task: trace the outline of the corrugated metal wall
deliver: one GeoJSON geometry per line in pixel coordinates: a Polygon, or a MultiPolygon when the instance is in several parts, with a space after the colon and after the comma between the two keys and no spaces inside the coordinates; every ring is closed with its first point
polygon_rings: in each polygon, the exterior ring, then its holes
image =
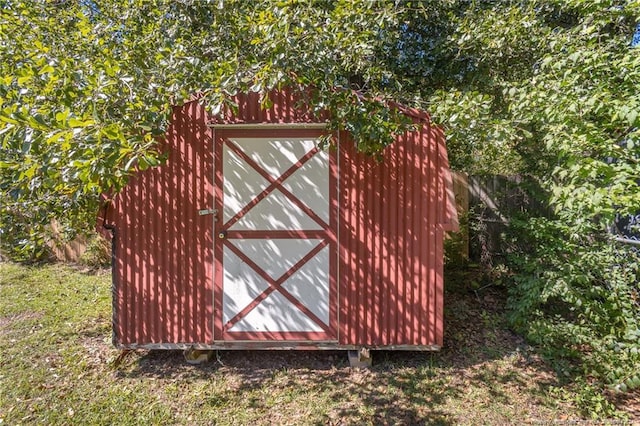
{"type": "Polygon", "coordinates": [[[196,101],[175,108],[165,143],[169,161],[163,166],[138,173],[115,199],[108,211],[107,222],[113,223],[117,230],[115,281],[115,330],[116,343],[121,345],[194,342],[208,343],[213,341],[212,282],[212,216],[198,216],[198,210],[212,207],[213,153],[211,135],[204,110],[196,101]]]}
{"type": "MultiPolygon", "coordinates": [[[[339,344],[376,346],[399,345],[441,345],[443,333],[442,314],[443,299],[442,256],[443,231],[455,227],[455,207],[443,136],[440,130],[429,126],[426,114],[406,110],[422,127],[421,131],[403,135],[384,154],[384,161],[380,162],[357,153],[346,135],[342,135],[339,156],[339,300],[339,344]]],[[[213,344],[213,216],[198,216],[198,210],[213,207],[213,134],[203,107],[195,101],[175,109],[165,143],[170,157],[166,165],[138,173],[115,199],[107,211],[106,221],[117,228],[116,263],[114,270],[116,289],[114,306],[116,343],[122,346],[192,343],[213,344]]],[[[236,96],[237,111],[226,108],[216,123],[267,123],[318,122],[309,114],[300,110],[296,97],[286,90],[270,94],[273,106],[266,111],[260,110],[258,94],[236,96]]]]}
{"type": "Polygon", "coordinates": [[[283,90],[279,91],[273,91],[268,95],[272,105],[267,109],[261,109],[261,99],[259,94],[255,93],[236,95],[230,99],[231,103],[236,104],[237,108],[234,110],[227,104],[220,114],[220,117],[216,117],[214,122],[224,124],[269,123],[316,123],[324,120],[325,116],[315,117],[308,110],[304,108],[304,103],[292,90],[283,90]]]}
{"type": "Polygon", "coordinates": [[[442,345],[443,333],[442,315],[443,305],[443,230],[455,227],[455,216],[449,206],[452,195],[444,139],[440,130],[429,126],[425,120],[420,131],[405,134],[385,150],[382,161],[356,153],[352,143],[343,143],[340,153],[340,224],[339,235],[341,247],[340,280],[340,343],[375,346],[400,345],[442,345]]]}

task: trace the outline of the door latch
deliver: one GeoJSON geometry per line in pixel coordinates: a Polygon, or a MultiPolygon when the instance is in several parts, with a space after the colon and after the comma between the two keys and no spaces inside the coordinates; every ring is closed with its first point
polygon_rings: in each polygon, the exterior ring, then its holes
{"type": "Polygon", "coordinates": [[[198,213],[201,216],[207,215],[211,214],[216,215],[218,214],[218,210],[216,209],[206,209],[202,210],[199,210],[198,213]]]}

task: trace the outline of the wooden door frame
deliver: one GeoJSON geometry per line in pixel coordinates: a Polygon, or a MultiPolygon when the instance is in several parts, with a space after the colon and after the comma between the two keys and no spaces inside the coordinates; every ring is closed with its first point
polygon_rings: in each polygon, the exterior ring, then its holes
{"type": "Polygon", "coordinates": [[[214,130],[214,207],[218,212],[218,221],[214,223],[213,264],[214,341],[301,341],[336,342],[338,338],[338,235],[338,149],[329,150],[329,223],[326,223],[305,204],[283,186],[284,182],[320,150],[316,147],[310,151],[278,177],[274,178],[229,139],[234,138],[307,138],[316,140],[324,133],[318,129],[223,128],[214,130]],[[277,291],[315,323],[325,331],[303,332],[247,332],[230,332],[229,329],[267,297],[277,291]],[[280,239],[323,239],[320,243],[278,279],[273,279],[233,244],[227,242],[234,239],[253,238],[263,239],[268,237],[280,239]],[[274,190],[279,190],[300,209],[323,228],[322,230],[286,230],[278,231],[256,230],[227,230],[274,190]],[[329,324],[327,325],[281,286],[291,276],[318,253],[329,246],[329,324]],[[223,324],[223,263],[224,247],[227,247],[266,281],[268,287],[248,305],[241,309],[227,324],[223,324]],[[224,224],[223,212],[223,188],[224,179],[222,158],[225,145],[270,183],[268,186],[224,224]],[[217,237],[222,230],[227,233],[223,240],[217,237]]]}

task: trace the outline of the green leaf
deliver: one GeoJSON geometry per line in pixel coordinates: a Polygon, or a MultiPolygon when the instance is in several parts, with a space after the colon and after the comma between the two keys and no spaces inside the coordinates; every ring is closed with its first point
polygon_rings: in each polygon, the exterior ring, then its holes
{"type": "Polygon", "coordinates": [[[87,127],[92,125],[96,122],[92,119],[82,120],[74,118],[70,118],[68,121],[68,125],[72,128],[78,128],[87,127]]]}
{"type": "Polygon", "coordinates": [[[630,126],[632,126],[636,125],[636,122],[638,118],[638,110],[634,108],[634,109],[629,110],[629,111],[626,116],[627,122],[628,122],[630,126]]]}
{"type": "Polygon", "coordinates": [[[17,82],[19,86],[23,86],[30,81],[33,77],[31,75],[28,75],[24,76],[18,77],[17,82]]]}

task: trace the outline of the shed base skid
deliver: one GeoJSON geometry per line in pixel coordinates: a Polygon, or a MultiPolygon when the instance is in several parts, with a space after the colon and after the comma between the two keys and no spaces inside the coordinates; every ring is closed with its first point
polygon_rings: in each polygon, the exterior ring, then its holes
{"type": "Polygon", "coordinates": [[[438,345],[382,345],[378,346],[348,345],[339,344],[336,342],[284,341],[280,342],[276,341],[222,341],[209,344],[187,343],[161,343],[116,345],[116,348],[124,350],[135,350],[139,349],[150,350],[188,350],[192,351],[227,350],[339,350],[360,351],[364,348],[368,350],[409,351],[439,351],[442,347],[438,345]]]}
{"type": "MultiPolygon", "coordinates": [[[[347,354],[350,367],[355,368],[370,368],[372,365],[372,357],[370,349],[366,348],[362,348],[359,350],[348,350],[347,354]]],[[[214,350],[205,350],[192,348],[184,349],[184,358],[187,363],[193,365],[199,365],[209,362],[213,355],[214,350]]]]}
{"type": "Polygon", "coordinates": [[[348,357],[349,363],[352,368],[370,368],[372,365],[372,358],[369,348],[362,348],[359,350],[348,350],[348,357]]]}
{"type": "Polygon", "coordinates": [[[199,349],[189,348],[184,350],[184,355],[185,361],[189,364],[195,365],[199,365],[207,362],[211,359],[213,352],[212,350],[205,350],[199,349]]]}

